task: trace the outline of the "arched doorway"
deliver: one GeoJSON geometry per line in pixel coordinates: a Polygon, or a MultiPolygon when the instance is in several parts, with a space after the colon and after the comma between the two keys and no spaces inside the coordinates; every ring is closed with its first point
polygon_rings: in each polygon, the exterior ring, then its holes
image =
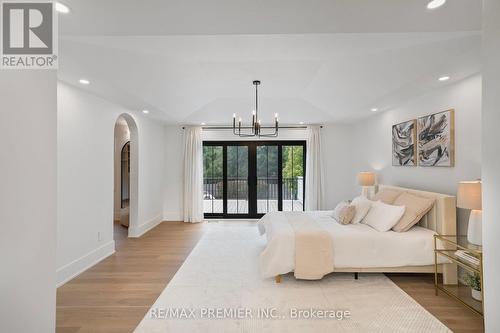
{"type": "Polygon", "coordinates": [[[114,203],[113,222],[114,239],[118,249],[120,240],[128,237],[133,234],[133,230],[137,227],[137,216],[138,200],[137,196],[138,190],[138,174],[137,170],[138,164],[138,137],[136,121],[128,114],[122,114],[116,119],[114,130],[114,203]]]}

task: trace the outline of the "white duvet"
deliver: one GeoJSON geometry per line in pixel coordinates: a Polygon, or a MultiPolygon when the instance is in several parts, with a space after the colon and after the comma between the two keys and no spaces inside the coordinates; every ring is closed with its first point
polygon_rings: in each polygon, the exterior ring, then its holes
{"type": "MultiPolygon", "coordinates": [[[[333,260],[332,264],[334,268],[366,268],[415,266],[430,265],[434,263],[433,242],[434,231],[417,226],[406,232],[398,233],[392,231],[380,232],[367,225],[361,223],[355,224],[341,225],[331,217],[331,211],[308,212],[318,223],[328,231],[333,239],[333,260]]],[[[294,271],[295,255],[295,237],[294,230],[287,221],[285,215],[279,212],[267,213],[258,223],[260,233],[266,235],[267,244],[259,259],[260,272],[262,277],[266,278],[294,271]]]]}

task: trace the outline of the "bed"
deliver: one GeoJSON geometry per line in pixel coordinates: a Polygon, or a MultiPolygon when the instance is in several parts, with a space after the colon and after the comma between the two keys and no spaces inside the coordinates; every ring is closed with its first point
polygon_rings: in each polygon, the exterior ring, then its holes
{"type": "MultiPolygon", "coordinates": [[[[387,232],[380,232],[364,224],[354,224],[342,225],[333,220],[329,211],[306,212],[332,238],[332,272],[384,272],[433,273],[435,269],[434,262],[434,234],[451,235],[456,235],[456,202],[455,197],[442,194],[392,186],[380,185],[378,190],[387,189],[394,189],[434,199],[435,203],[430,211],[422,218],[418,224],[406,232],[399,233],[391,231],[387,232]]],[[[278,212],[264,217],[259,223],[259,228],[267,237],[267,244],[259,259],[261,274],[264,278],[276,277],[276,281],[280,282],[281,275],[294,271],[295,265],[295,257],[294,230],[286,223],[282,213],[278,212]]],[[[444,284],[456,284],[456,265],[442,262],[438,266],[438,271],[443,273],[444,284]]]]}

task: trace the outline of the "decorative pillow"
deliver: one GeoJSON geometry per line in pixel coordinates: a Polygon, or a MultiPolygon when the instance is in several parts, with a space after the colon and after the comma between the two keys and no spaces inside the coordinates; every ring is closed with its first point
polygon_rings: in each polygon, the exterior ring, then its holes
{"type": "Polygon", "coordinates": [[[339,203],[336,207],[333,213],[333,218],[338,222],[344,225],[351,223],[354,217],[356,210],[355,211],[355,206],[351,205],[347,202],[343,202],[339,203]]]}
{"type": "Polygon", "coordinates": [[[365,217],[370,209],[371,206],[373,202],[370,200],[362,196],[357,196],[359,197],[354,198],[352,202],[351,203],[355,208],[355,214],[353,218],[351,223],[354,224],[360,223],[365,217]]]}
{"type": "Polygon", "coordinates": [[[406,206],[406,210],[403,216],[400,220],[392,229],[397,232],[404,232],[409,230],[413,226],[418,223],[425,214],[432,208],[434,204],[434,200],[428,198],[422,197],[408,193],[403,193],[395,200],[394,205],[402,206],[406,206]]]}
{"type": "Polygon", "coordinates": [[[386,204],[392,205],[399,195],[401,195],[403,192],[396,190],[386,189],[382,189],[373,196],[372,200],[375,201],[381,201],[386,204]]]}
{"type": "Polygon", "coordinates": [[[379,231],[384,232],[388,231],[397,224],[405,212],[405,206],[399,206],[389,205],[384,203],[380,201],[377,201],[372,204],[371,208],[366,216],[363,220],[363,223],[368,225],[379,231]]]}
{"type": "Polygon", "coordinates": [[[338,217],[342,208],[349,205],[350,203],[350,201],[342,201],[335,207],[332,213],[332,216],[335,220],[338,217]]]}

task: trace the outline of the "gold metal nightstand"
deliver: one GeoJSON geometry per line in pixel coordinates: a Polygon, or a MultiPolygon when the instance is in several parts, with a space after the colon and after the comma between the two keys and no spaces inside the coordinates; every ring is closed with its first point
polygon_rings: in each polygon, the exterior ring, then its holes
{"type": "Polygon", "coordinates": [[[479,276],[481,289],[481,299],[484,299],[483,294],[483,260],[482,247],[468,243],[466,236],[448,235],[434,235],[434,242],[435,264],[435,288],[437,296],[439,290],[454,298],[475,312],[482,316],[484,312],[483,301],[479,301],[473,298],[471,294],[471,288],[465,284],[459,276],[457,284],[445,284],[440,280],[438,272],[438,256],[442,256],[458,266],[457,269],[461,268],[467,272],[479,276]],[[465,251],[473,257],[477,259],[477,265],[466,259],[459,257],[456,252],[461,250],[465,251]]]}

